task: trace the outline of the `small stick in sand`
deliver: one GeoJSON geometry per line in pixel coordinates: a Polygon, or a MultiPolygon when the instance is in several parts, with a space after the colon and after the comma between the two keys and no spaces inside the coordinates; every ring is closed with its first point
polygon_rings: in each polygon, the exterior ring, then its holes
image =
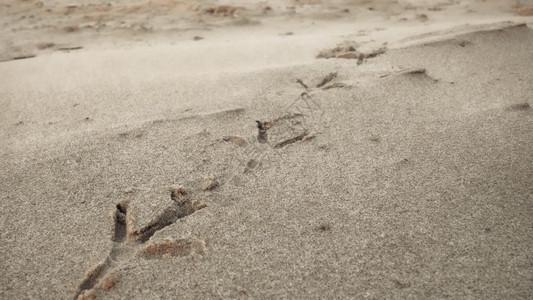
{"type": "Polygon", "coordinates": [[[308,87],[301,79],[297,79],[296,82],[303,86],[307,91],[308,87]]]}
{"type": "Polygon", "coordinates": [[[13,57],[12,60],[20,60],[24,59],[33,58],[37,56],[32,54],[31,54],[29,55],[25,55],[13,57]]]}
{"type": "Polygon", "coordinates": [[[331,81],[337,77],[337,73],[336,72],[334,73],[330,73],[323,78],[322,81],[315,87],[319,88],[323,86],[331,81]]]}
{"type": "Polygon", "coordinates": [[[74,46],[70,47],[61,47],[57,49],[61,51],[65,51],[69,52],[67,51],[79,50],[83,48],[82,46],[74,46]]]}
{"type": "Polygon", "coordinates": [[[267,135],[267,129],[261,121],[256,121],[258,129],[258,133],[257,140],[261,143],[266,143],[268,138],[267,135]]]}
{"type": "Polygon", "coordinates": [[[357,65],[361,65],[363,62],[365,56],[364,53],[360,53],[358,57],[357,65]]]}

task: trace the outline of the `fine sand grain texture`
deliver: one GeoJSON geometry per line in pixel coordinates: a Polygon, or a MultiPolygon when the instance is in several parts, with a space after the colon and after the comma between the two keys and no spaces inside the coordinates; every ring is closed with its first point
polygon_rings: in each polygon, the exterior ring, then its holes
{"type": "Polygon", "coordinates": [[[337,1],[84,1],[84,5],[64,1],[7,0],[0,4],[0,221],[0,299],[217,299],[221,298],[374,299],[533,299],[533,22],[528,1],[375,1],[371,0],[337,1]]]}

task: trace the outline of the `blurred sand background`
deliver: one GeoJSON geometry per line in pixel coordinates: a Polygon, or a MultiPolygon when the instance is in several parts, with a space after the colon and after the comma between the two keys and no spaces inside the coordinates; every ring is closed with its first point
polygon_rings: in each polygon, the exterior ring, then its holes
{"type": "Polygon", "coordinates": [[[529,1],[464,0],[244,1],[63,1],[4,0],[0,5],[0,221],[0,299],[196,299],[200,298],[531,299],[533,295],[533,43],[533,3],[529,1]]]}

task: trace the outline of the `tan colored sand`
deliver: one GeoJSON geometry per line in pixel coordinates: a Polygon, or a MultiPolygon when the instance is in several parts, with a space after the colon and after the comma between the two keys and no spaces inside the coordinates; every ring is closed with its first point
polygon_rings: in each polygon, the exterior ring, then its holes
{"type": "Polygon", "coordinates": [[[241,1],[222,2],[132,1],[127,3],[90,1],[80,6],[58,0],[43,2],[28,0],[2,4],[0,83],[0,299],[313,298],[526,299],[532,296],[533,135],[533,34],[530,17],[517,14],[517,1],[277,1],[267,2],[241,1]],[[347,42],[354,44],[353,59],[316,59],[317,54],[347,42]]]}

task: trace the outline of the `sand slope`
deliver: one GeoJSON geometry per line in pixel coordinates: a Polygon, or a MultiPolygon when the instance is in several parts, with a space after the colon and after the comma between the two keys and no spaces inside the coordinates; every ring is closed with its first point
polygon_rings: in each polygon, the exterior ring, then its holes
{"type": "MultiPolygon", "coordinates": [[[[2,141],[0,169],[1,255],[0,298],[71,299],[80,295],[108,299],[199,298],[427,298],[526,299],[532,297],[533,197],[533,102],[533,30],[525,24],[501,23],[472,28],[468,34],[456,34],[465,28],[420,38],[405,49],[400,41],[384,54],[364,60],[316,60],[303,38],[298,45],[308,53],[296,62],[270,60],[268,50],[255,64],[223,61],[217,66],[188,66],[187,59],[193,50],[164,64],[164,59],[128,64],[156,54],[167,55],[172,48],[116,50],[50,56],[1,63],[0,69],[11,75],[2,81],[2,141]],[[321,88],[315,87],[330,73],[337,73],[321,88]],[[46,79],[55,69],[60,70],[55,81],[46,79]],[[306,91],[295,79],[310,86],[306,91]],[[259,144],[257,135],[269,141],[259,144]],[[182,64],[186,70],[171,71],[182,64]],[[266,128],[258,131],[257,120],[266,128]]],[[[333,39],[313,44],[316,50],[335,46],[333,39]]],[[[231,57],[231,45],[221,51],[231,57]]],[[[243,61],[253,61],[247,49],[243,61]]]]}

